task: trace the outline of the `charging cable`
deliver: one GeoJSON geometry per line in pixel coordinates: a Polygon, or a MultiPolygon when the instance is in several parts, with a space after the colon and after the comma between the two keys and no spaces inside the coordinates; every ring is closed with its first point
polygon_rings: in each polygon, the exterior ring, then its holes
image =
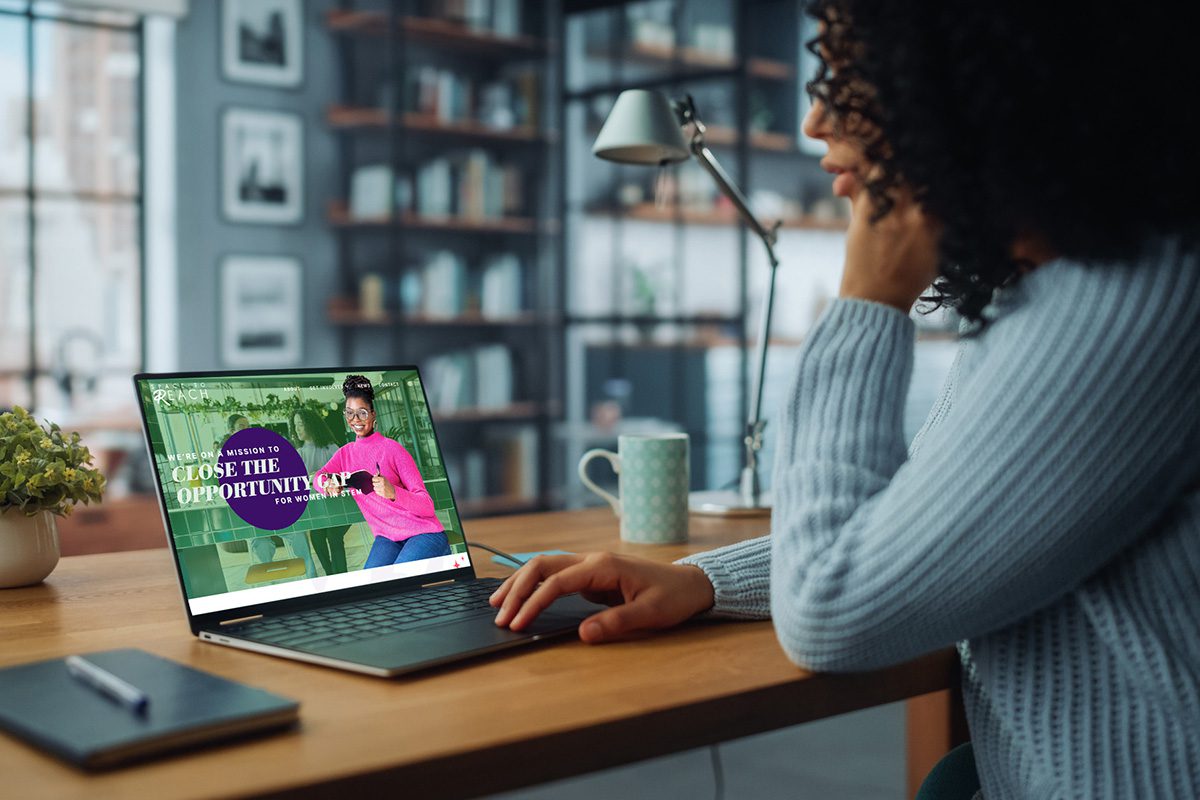
{"type": "Polygon", "coordinates": [[[483,549],[501,557],[512,564],[514,569],[523,565],[527,561],[506,552],[488,545],[473,541],[467,541],[468,546],[483,549]]]}
{"type": "Polygon", "coordinates": [[[713,745],[709,747],[712,766],[714,785],[714,796],[715,800],[723,800],[725,792],[725,785],[724,772],[719,747],[718,745],[713,745]]]}

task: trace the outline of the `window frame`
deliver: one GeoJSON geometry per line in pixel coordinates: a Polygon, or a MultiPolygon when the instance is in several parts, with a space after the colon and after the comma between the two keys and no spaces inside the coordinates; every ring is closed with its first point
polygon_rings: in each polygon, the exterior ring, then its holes
{"type": "MultiPolygon", "coordinates": [[[[91,17],[77,8],[64,6],[59,13],[44,10],[44,5],[28,0],[22,10],[10,5],[0,5],[0,19],[21,19],[24,27],[24,60],[25,158],[24,187],[0,187],[0,199],[24,200],[25,251],[27,338],[23,365],[0,365],[0,378],[23,379],[29,407],[35,409],[39,406],[39,380],[55,377],[53,363],[43,363],[39,357],[38,272],[39,259],[38,228],[39,201],[73,201],[101,205],[127,205],[132,208],[136,221],[138,307],[144,309],[147,287],[146,253],[147,241],[145,200],[146,192],[146,37],[144,16],[131,14],[127,25],[112,21],[104,16],[91,17]],[[133,36],[138,63],[136,82],[137,99],[133,107],[137,116],[134,130],[138,160],[133,192],[43,188],[38,186],[37,160],[39,124],[37,102],[37,27],[40,22],[96,30],[109,30],[133,36]]],[[[144,310],[128,323],[138,325],[137,363],[116,370],[109,368],[98,370],[97,377],[127,376],[142,371],[147,357],[147,326],[144,310]]]]}

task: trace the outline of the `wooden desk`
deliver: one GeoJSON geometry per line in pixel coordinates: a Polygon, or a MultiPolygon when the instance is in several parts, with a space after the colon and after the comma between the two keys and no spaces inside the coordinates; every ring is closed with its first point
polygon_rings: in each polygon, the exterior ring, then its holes
{"type": "MultiPolygon", "coordinates": [[[[391,682],[198,642],[188,631],[168,551],[151,550],[65,558],[43,586],[0,592],[0,665],[130,645],[301,700],[301,726],[295,731],[245,743],[219,746],[90,777],[7,737],[0,736],[0,774],[6,796],[64,798],[322,796],[395,792],[397,796],[453,798],[496,792],[666,754],[944,689],[957,682],[957,660],[945,651],[896,668],[860,675],[811,675],[790,664],[777,646],[770,623],[698,623],[644,641],[594,646],[566,640],[391,682]]],[[[466,526],[469,536],[510,551],[610,549],[665,560],[764,532],[764,523],[692,519],[692,542],[683,546],[639,546],[620,543],[614,518],[606,509],[473,521],[466,526]]],[[[473,551],[480,574],[504,575],[483,551],[473,551]]]]}

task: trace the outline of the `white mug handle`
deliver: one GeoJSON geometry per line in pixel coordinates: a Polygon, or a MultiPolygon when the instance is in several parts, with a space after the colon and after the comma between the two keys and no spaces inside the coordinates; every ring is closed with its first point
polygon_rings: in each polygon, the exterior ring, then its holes
{"type": "Polygon", "coordinates": [[[592,459],[599,457],[604,457],[609,461],[615,473],[619,476],[621,471],[620,466],[620,456],[616,453],[602,449],[593,449],[588,451],[582,456],[577,469],[579,478],[585,486],[608,502],[617,516],[621,516],[621,507],[619,499],[601,488],[587,476],[587,466],[592,459]]]}

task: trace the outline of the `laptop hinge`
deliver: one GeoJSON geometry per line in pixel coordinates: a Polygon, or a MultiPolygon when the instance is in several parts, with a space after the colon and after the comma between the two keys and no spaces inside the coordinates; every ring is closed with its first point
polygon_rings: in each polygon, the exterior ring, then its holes
{"type": "Polygon", "coordinates": [[[219,626],[225,626],[247,621],[262,618],[264,614],[259,614],[232,619],[219,622],[219,626]]]}
{"type": "Polygon", "coordinates": [[[456,582],[456,579],[449,579],[426,584],[422,584],[421,588],[426,588],[449,584],[456,582]]]}

